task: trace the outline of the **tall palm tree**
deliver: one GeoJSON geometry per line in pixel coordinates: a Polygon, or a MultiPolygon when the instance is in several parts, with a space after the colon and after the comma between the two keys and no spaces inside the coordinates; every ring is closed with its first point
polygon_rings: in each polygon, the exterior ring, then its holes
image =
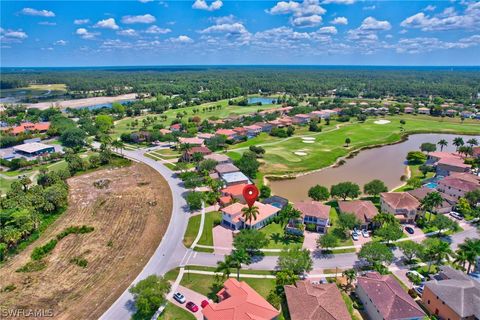
{"type": "Polygon", "coordinates": [[[471,147],[476,146],[479,144],[477,139],[476,138],[472,138],[466,141],[468,142],[465,142],[471,146],[471,147]]]}
{"type": "Polygon", "coordinates": [[[256,219],[257,215],[259,214],[259,210],[257,206],[253,206],[249,207],[244,207],[242,210],[242,216],[246,222],[250,225],[250,229],[251,227],[251,222],[256,219]]]}
{"type": "Polygon", "coordinates": [[[447,140],[443,139],[439,140],[437,144],[440,146],[442,152],[444,150],[442,149],[448,145],[448,144],[447,140]]]}
{"type": "Polygon", "coordinates": [[[469,256],[466,251],[464,251],[460,249],[457,249],[455,253],[455,258],[453,262],[458,265],[463,269],[461,270],[465,270],[465,266],[468,261],[469,257],[469,256]]]}
{"type": "Polygon", "coordinates": [[[462,251],[467,256],[467,260],[468,264],[467,273],[470,273],[472,267],[475,263],[476,262],[476,258],[480,255],[480,239],[473,239],[467,238],[464,243],[460,244],[458,249],[457,252],[462,251]]]}
{"type": "Polygon", "coordinates": [[[440,194],[440,193],[435,191],[428,194],[427,195],[421,202],[421,206],[424,211],[429,211],[430,213],[429,220],[427,221],[430,221],[432,216],[432,211],[443,203],[443,199],[440,194]]]}
{"type": "Polygon", "coordinates": [[[356,273],[355,269],[349,269],[344,271],[343,270],[342,275],[346,278],[347,282],[347,286],[350,287],[352,283],[356,278],[356,273]]]}
{"type": "Polygon", "coordinates": [[[112,146],[117,150],[120,149],[120,152],[123,156],[123,151],[124,143],[120,140],[116,140],[112,142],[112,146]]]}
{"type": "Polygon", "coordinates": [[[235,267],[234,261],[233,260],[231,256],[225,256],[225,257],[224,261],[218,261],[217,264],[216,272],[222,272],[223,276],[224,277],[229,278],[231,273],[231,269],[235,267]]]}
{"type": "Polygon", "coordinates": [[[373,217],[372,221],[380,226],[381,226],[385,224],[394,223],[396,220],[395,216],[393,214],[382,212],[373,217]]]}
{"type": "Polygon", "coordinates": [[[239,275],[242,263],[247,264],[249,264],[251,260],[250,256],[245,249],[240,249],[238,250],[234,250],[230,255],[233,262],[237,270],[237,280],[240,280],[239,275]]]}
{"type": "Polygon", "coordinates": [[[452,145],[453,144],[456,148],[457,151],[459,147],[464,145],[464,141],[462,137],[458,137],[454,138],[452,145]]]}
{"type": "Polygon", "coordinates": [[[447,242],[441,241],[436,247],[436,253],[435,251],[436,260],[437,264],[439,264],[444,260],[450,261],[450,256],[454,254],[451,248],[450,249],[450,244],[447,242]]]}

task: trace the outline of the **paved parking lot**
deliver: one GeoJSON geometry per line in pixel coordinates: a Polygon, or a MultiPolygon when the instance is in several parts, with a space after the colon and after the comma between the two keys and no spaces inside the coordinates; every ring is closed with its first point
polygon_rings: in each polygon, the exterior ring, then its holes
{"type": "MultiPolygon", "coordinates": [[[[199,308],[198,312],[193,313],[185,307],[186,303],[182,304],[181,304],[172,298],[171,301],[172,303],[193,314],[198,320],[202,320],[203,316],[201,310],[201,302],[204,300],[208,300],[208,298],[207,297],[187,288],[180,285],[179,284],[177,291],[175,292],[179,292],[185,296],[187,302],[191,301],[195,303],[199,308]]],[[[185,273],[184,277],[188,277],[187,273],[186,275],[185,273]]]]}

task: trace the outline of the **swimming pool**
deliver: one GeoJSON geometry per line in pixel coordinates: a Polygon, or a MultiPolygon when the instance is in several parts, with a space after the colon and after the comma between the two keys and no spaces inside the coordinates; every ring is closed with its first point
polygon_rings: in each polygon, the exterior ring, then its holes
{"type": "Polygon", "coordinates": [[[438,183],[434,182],[430,182],[428,183],[423,186],[431,189],[436,189],[438,187],[438,183]]]}

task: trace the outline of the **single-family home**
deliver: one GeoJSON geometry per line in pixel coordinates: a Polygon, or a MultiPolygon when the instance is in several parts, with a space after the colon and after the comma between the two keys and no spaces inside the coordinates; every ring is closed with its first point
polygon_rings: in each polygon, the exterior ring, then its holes
{"type": "Polygon", "coordinates": [[[468,111],[463,111],[461,112],[460,113],[460,117],[466,118],[467,119],[472,118],[473,114],[472,112],[468,111]]]}
{"type": "Polygon", "coordinates": [[[229,140],[235,140],[236,138],[236,132],[230,129],[219,129],[214,133],[217,135],[224,135],[229,140]]]}
{"type": "Polygon", "coordinates": [[[236,133],[236,137],[238,138],[242,137],[247,136],[247,129],[246,129],[243,127],[236,127],[232,130],[236,133]]]}
{"type": "Polygon", "coordinates": [[[163,135],[171,134],[172,132],[171,130],[167,129],[160,129],[159,132],[163,135]]]}
{"type": "Polygon", "coordinates": [[[381,211],[393,214],[403,223],[413,223],[417,217],[418,211],[421,204],[415,197],[410,194],[406,192],[385,192],[380,194],[381,211]]]}
{"type": "Polygon", "coordinates": [[[173,132],[180,132],[182,129],[182,125],[179,123],[175,124],[174,124],[170,126],[170,130],[173,132]]]}
{"type": "Polygon", "coordinates": [[[442,279],[429,281],[425,283],[422,298],[424,306],[429,310],[432,315],[439,319],[461,320],[468,319],[480,319],[480,283],[462,272],[448,267],[441,267],[444,269],[448,268],[448,270],[442,270],[441,273],[448,276],[442,279]]]}
{"type": "Polygon", "coordinates": [[[407,114],[412,114],[414,112],[414,108],[412,107],[405,107],[404,109],[404,113],[407,114]]]}
{"type": "Polygon", "coordinates": [[[237,184],[248,183],[246,184],[251,183],[249,178],[244,174],[240,171],[236,171],[238,172],[233,172],[222,174],[220,176],[221,180],[222,179],[226,186],[229,186],[237,184]]]}
{"type": "Polygon", "coordinates": [[[428,154],[429,162],[433,162],[434,167],[435,165],[437,175],[443,176],[447,176],[454,172],[469,172],[471,168],[471,164],[465,164],[463,158],[459,154],[447,152],[432,152],[428,154]]]}
{"type": "Polygon", "coordinates": [[[292,118],[288,116],[285,116],[279,119],[280,123],[284,126],[291,126],[293,123],[292,118]]]}
{"type": "Polygon", "coordinates": [[[316,201],[301,201],[294,204],[293,206],[296,210],[300,211],[302,219],[305,224],[314,224],[317,232],[322,233],[326,233],[329,223],[329,216],[331,207],[320,202],[316,201]]]}
{"type": "Polygon", "coordinates": [[[310,115],[306,114],[297,114],[293,116],[292,121],[293,123],[298,125],[303,124],[307,124],[310,120],[310,115]]]}
{"type": "Polygon", "coordinates": [[[187,144],[191,146],[203,146],[204,144],[204,139],[202,139],[195,137],[179,137],[178,140],[178,145],[187,144]]]}
{"type": "Polygon", "coordinates": [[[193,159],[193,155],[198,153],[203,155],[204,156],[208,155],[212,153],[211,150],[204,146],[195,146],[184,152],[181,159],[185,162],[191,162],[193,159]]]}
{"type": "Polygon", "coordinates": [[[262,131],[262,127],[257,125],[250,125],[248,126],[244,126],[244,129],[246,129],[247,133],[246,133],[249,138],[254,137],[261,133],[262,131]]]}
{"type": "MultiPolygon", "coordinates": [[[[445,214],[446,213],[450,213],[457,202],[457,198],[453,197],[442,192],[439,192],[443,200],[442,204],[438,207],[433,209],[434,212],[439,213],[445,214]]],[[[407,191],[407,192],[413,196],[419,201],[421,202],[429,193],[436,192],[437,190],[426,187],[422,187],[420,188],[419,188],[407,191]]]]}
{"type": "Polygon", "coordinates": [[[426,114],[426,115],[430,114],[430,109],[425,107],[421,107],[417,109],[417,113],[420,114],[426,114]]]}
{"type": "Polygon", "coordinates": [[[231,203],[235,200],[243,204],[247,203],[246,202],[243,196],[243,191],[244,187],[248,184],[238,184],[230,186],[220,190],[221,195],[220,200],[220,204],[223,206],[227,205],[231,203]]]}
{"type": "Polygon", "coordinates": [[[454,117],[456,113],[456,110],[452,109],[449,109],[445,111],[445,115],[450,117],[454,117]]]}
{"type": "Polygon", "coordinates": [[[50,126],[50,122],[41,122],[37,123],[25,122],[17,126],[13,127],[4,127],[0,128],[1,131],[14,135],[17,135],[23,133],[36,132],[43,133],[49,130],[50,126]]]}
{"type": "Polygon", "coordinates": [[[267,204],[269,204],[278,208],[282,209],[289,203],[288,199],[278,196],[274,195],[264,199],[262,202],[262,203],[267,204]]]}
{"type": "Polygon", "coordinates": [[[283,123],[278,119],[274,119],[276,120],[269,121],[268,124],[269,124],[273,127],[271,128],[281,128],[285,126],[284,123],[283,123]]]}
{"type": "Polygon", "coordinates": [[[285,285],[284,289],[291,320],[350,320],[351,318],[340,291],[335,283],[315,284],[307,280],[303,280],[295,282],[295,285],[285,285]]]}
{"type": "Polygon", "coordinates": [[[235,230],[240,230],[244,228],[255,229],[260,229],[266,225],[276,216],[280,209],[274,206],[256,201],[253,205],[258,208],[258,213],[256,217],[251,221],[247,220],[243,217],[243,213],[242,209],[249,207],[245,204],[237,202],[225,207],[221,209],[222,215],[222,225],[230,229],[235,230]]]}
{"type": "Polygon", "coordinates": [[[473,147],[472,150],[472,156],[475,158],[480,158],[480,146],[476,146],[478,147],[473,147]]]}
{"type": "Polygon", "coordinates": [[[213,169],[220,175],[222,175],[228,173],[238,172],[241,170],[233,164],[231,163],[226,163],[224,164],[217,164],[215,168],[213,169]]]}
{"type": "Polygon", "coordinates": [[[203,319],[206,320],[245,320],[249,319],[262,320],[274,320],[279,316],[280,312],[271,305],[245,282],[241,281],[240,282],[233,278],[229,278],[225,282],[222,289],[217,293],[218,303],[210,303],[202,309],[203,319]]]}
{"type": "Polygon", "coordinates": [[[369,319],[374,320],[421,320],[426,316],[421,308],[401,286],[395,278],[391,275],[381,275],[377,272],[369,272],[362,276],[357,277],[357,282],[355,291],[358,297],[362,302],[369,319]]]}
{"type": "Polygon", "coordinates": [[[139,132],[135,132],[130,135],[131,140],[132,140],[136,143],[142,142],[150,140],[151,134],[150,132],[146,131],[137,131],[139,132]]]}
{"type": "Polygon", "coordinates": [[[213,160],[217,162],[217,164],[222,164],[231,163],[232,161],[227,155],[223,154],[215,153],[214,153],[204,156],[205,161],[206,160],[208,159],[213,160]]]}
{"type": "Polygon", "coordinates": [[[480,178],[468,173],[453,174],[438,181],[438,185],[437,189],[442,192],[457,199],[464,197],[466,193],[475,190],[480,189],[480,178]]]}
{"type": "Polygon", "coordinates": [[[260,127],[262,132],[270,133],[273,128],[273,125],[269,123],[265,122],[258,122],[254,124],[260,127]]]}
{"type": "Polygon", "coordinates": [[[338,201],[338,206],[340,213],[350,213],[354,214],[361,223],[360,228],[363,229],[370,229],[374,226],[372,225],[373,221],[373,218],[378,214],[378,210],[375,206],[371,201],[359,200],[353,200],[351,201],[338,201]]]}
{"type": "Polygon", "coordinates": [[[202,139],[206,141],[212,139],[214,136],[215,138],[215,134],[209,133],[198,133],[197,136],[197,138],[202,139]]]}

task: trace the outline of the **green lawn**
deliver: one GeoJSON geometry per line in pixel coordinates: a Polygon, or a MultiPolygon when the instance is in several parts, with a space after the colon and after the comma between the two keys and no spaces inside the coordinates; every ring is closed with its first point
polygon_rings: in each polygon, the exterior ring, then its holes
{"type": "MultiPolygon", "coordinates": [[[[335,233],[336,227],[338,223],[338,213],[337,211],[333,206],[330,211],[330,222],[331,226],[328,232],[334,232],[335,235],[335,233]]],[[[339,241],[337,247],[349,246],[353,246],[354,245],[353,241],[350,236],[345,238],[347,239],[343,239],[343,240],[338,237],[339,241]]],[[[342,253],[353,252],[356,250],[354,249],[340,249],[333,252],[336,253],[342,253]]]]}
{"type": "MultiPolygon", "coordinates": [[[[198,244],[204,245],[213,246],[213,235],[212,230],[216,220],[218,223],[221,219],[221,213],[217,211],[213,212],[209,212],[205,214],[205,219],[204,228],[198,244]]],[[[192,216],[189,220],[186,232],[184,236],[183,242],[186,247],[190,247],[197,235],[199,227],[200,227],[201,215],[195,215],[197,216],[192,216]]]]}
{"type": "MultiPolygon", "coordinates": [[[[392,143],[400,141],[403,135],[411,133],[423,133],[428,132],[470,134],[480,134],[480,126],[474,120],[462,122],[458,119],[443,119],[426,116],[416,116],[405,115],[401,116],[391,116],[385,117],[390,123],[382,125],[375,124],[376,118],[370,118],[365,123],[353,122],[342,124],[337,131],[333,129],[335,124],[331,123],[327,130],[312,135],[316,137],[314,144],[304,144],[300,136],[286,139],[273,138],[266,142],[262,142],[262,138],[254,138],[246,143],[263,146],[266,151],[264,158],[264,163],[260,168],[261,172],[268,174],[290,174],[309,171],[325,167],[334,163],[336,159],[358,149],[378,145],[392,143]],[[301,149],[307,153],[307,156],[296,156],[294,152],[301,149]],[[348,148],[343,145],[347,136],[352,142],[348,148]],[[406,122],[402,133],[399,122],[403,118],[406,122]],[[257,139],[261,141],[253,141],[257,139]]],[[[237,150],[233,149],[227,154],[233,158],[238,157],[244,150],[237,150]]]]}
{"type": "Polygon", "coordinates": [[[298,244],[303,244],[303,238],[293,237],[286,237],[285,230],[280,224],[272,222],[266,226],[259,230],[261,233],[265,234],[267,239],[269,239],[269,244],[264,248],[271,249],[280,249],[287,248],[293,245],[298,244]]]}
{"type": "Polygon", "coordinates": [[[162,314],[157,318],[160,320],[194,320],[196,319],[194,315],[190,312],[177,306],[172,303],[168,303],[162,314]]]}

